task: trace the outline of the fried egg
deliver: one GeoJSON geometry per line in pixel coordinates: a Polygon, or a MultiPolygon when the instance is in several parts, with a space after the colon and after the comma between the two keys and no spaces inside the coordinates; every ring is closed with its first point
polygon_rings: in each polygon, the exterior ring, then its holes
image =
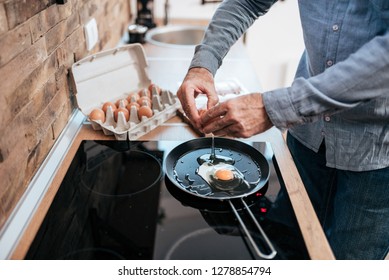
{"type": "Polygon", "coordinates": [[[249,183],[245,180],[244,176],[234,165],[224,162],[219,161],[215,163],[209,161],[201,164],[198,169],[197,174],[205,180],[211,188],[212,188],[216,191],[233,191],[237,190],[241,191],[246,189],[246,190],[251,188],[249,183]]]}

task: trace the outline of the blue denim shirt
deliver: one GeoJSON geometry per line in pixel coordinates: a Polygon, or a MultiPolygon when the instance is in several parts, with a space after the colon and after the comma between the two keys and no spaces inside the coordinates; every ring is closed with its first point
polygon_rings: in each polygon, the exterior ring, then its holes
{"type": "MultiPolygon", "coordinates": [[[[273,124],[279,128],[287,128],[293,136],[310,149],[317,151],[325,139],[327,166],[345,170],[360,171],[373,170],[389,166],[389,0],[329,0],[323,1],[299,0],[300,13],[305,45],[305,49],[298,67],[295,80],[290,87],[262,93],[266,110],[273,124]]],[[[215,13],[202,43],[197,48],[190,67],[204,67],[215,74],[230,47],[257,18],[266,13],[275,1],[265,0],[224,0],[215,13]]]]}

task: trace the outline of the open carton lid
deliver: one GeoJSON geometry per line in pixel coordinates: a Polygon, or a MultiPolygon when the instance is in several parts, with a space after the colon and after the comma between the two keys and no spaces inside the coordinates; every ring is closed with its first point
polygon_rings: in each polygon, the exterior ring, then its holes
{"type": "MultiPolygon", "coordinates": [[[[76,96],[78,107],[87,117],[94,108],[101,108],[104,103],[110,101],[114,103],[118,100],[128,97],[128,93],[136,92],[149,86],[151,82],[146,71],[148,65],[142,44],[131,44],[94,54],[84,58],[72,65],[72,73],[77,94],[76,96]]],[[[124,115],[119,113],[117,120],[114,120],[114,113],[110,107],[107,110],[105,122],[90,120],[94,130],[101,130],[107,135],[114,135],[117,140],[135,140],[161,124],[175,115],[177,110],[180,106],[178,99],[173,93],[167,90],[161,90],[160,94],[153,90],[152,101],[153,116],[148,118],[144,116],[140,118],[134,105],[130,112],[130,119],[126,120],[124,115]]]]}
{"type": "Polygon", "coordinates": [[[79,109],[87,116],[95,108],[101,108],[104,102],[110,101],[114,102],[129,93],[148,86],[151,82],[146,71],[147,65],[148,67],[144,50],[141,44],[130,44],[88,56],[73,64],[72,71],[77,93],[76,97],[79,109]]]}

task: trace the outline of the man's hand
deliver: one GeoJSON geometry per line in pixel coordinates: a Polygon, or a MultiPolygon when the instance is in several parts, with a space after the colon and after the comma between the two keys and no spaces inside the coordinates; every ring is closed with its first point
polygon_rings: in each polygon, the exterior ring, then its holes
{"type": "Polygon", "coordinates": [[[212,133],[218,136],[227,136],[241,138],[247,138],[270,129],[273,125],[268,116],[263,103],[262,96],[260,93],[251,93],[253,94],[244,95],[228,100],[214,107],[210,108],[201,115],[200,121],[203,133],[212,133]]]}
{"type": "Polygon", "coordinates": [[[191,121],[194,126],[201,131],[202,129],[199,113],[195,103],[195,98],[200,94],[206,94],[208,99],[207,104],[208,109],[214,107],[218,102],[218,97],[215,89],[214,80],[212,75],[207,69],[203,68],[191,68],[188,72],[182,84],[178,90],[177,95],[182,105],[183,110],[191,121]]]}

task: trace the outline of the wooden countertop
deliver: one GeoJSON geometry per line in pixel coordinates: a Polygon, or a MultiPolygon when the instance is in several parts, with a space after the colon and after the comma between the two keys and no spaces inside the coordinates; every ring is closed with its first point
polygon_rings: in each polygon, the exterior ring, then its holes
{"type": "MultiPolygon", "coordinates": [[[[245,140],[252,141],[264,141],[270,143],[284,181],[311,259],[334,259],[334,256],[315,213],[285,142],[283,135],[278,129],[273,128],[265,132],[245,140]]],[[[50,186],[12,255],[11,259],[23,259],[39,228],[82,140],[95,140],[114,139],[114,136],[106,136],[100,131],[94,131],[91,126],[86,124],[82,126],[64,159],[50,186]]],[[[149,75],[152,81],[165,89],[176,90],[183,78],[189,65],[193,50],[189,49],[182,50],[158,47],[145,44],[145,48],[149,63],[149,75]]],[[[240,82],[251,92],[260,90],[260,85],[242,44],[238,43],[227,56],[224,61],[223,65],[215,78],[215,81],[239,77],[240,82]]],[[[188,140],[198,137],[197,133],[188,125],[176,116],[143,136],[138,140],[188,140]]]]}

